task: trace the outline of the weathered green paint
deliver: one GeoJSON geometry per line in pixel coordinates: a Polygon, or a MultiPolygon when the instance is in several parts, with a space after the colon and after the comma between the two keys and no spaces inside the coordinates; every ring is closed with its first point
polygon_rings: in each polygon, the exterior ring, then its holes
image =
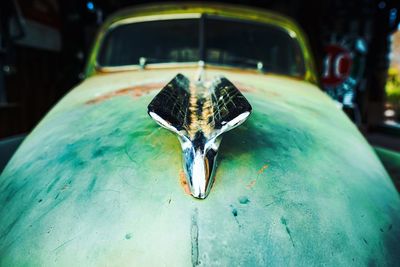
{"type": "Polygon", "coordinates": [[[354,126],[324,93],[309,83],[277,76],[207,69],[207,78],[224,75],[241,89],[253,107],[253,113],[245,124],[225,134],[221,145],[215,184],[206,200],[197,200],[185,193],[179,181],[181,165],[181,150],[176,136],[158,126],[147,114],[147,106],[158,90],[140,96],[120,95],[90,104],[85,103],[99,96],[126,87],[148,83],[167,82],[179,72],[192,78],[197,70],[183,69],[166,69],[106,74],[90,77],[66,96],[43,120],[22,144],[0,177],[0,266],[164,266],[213,265],[231,266],[276,265],[307,266],[324,265],[331,266],[400,265],[400,198],[386,172],[370,147],[354,126]]]}

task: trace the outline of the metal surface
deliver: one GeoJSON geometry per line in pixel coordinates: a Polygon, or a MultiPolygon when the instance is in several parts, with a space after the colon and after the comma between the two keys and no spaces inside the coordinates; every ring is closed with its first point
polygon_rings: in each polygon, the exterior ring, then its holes
{"type": "MultiPolygon", "coordinates": [[[[88,77],[53,108],[21,145],[0,177],[0,266],[292,266],[400,266],[400,198],[387,173],[371,148],[356,128],[330,98],[310,82],[316,82],[313,67],[308,67],[308,76],[298,79],[252,71],[203,65],[200,72],[198,66],[180,65],[146,67],[145,71],[98,72],[94,65],[98,42],[88,66],[88,77]],[[159,90],[178,74],[194,80],[212,81],[213,77],[223,76],[242,92],[253,108],[251,117],[234,131],[227,132],[220,144],[218,166],[211,192],[204,202],[185,194],[188,188],[182,169],[179,175],[182,149],[175,135],[160,129],[148,116],[146,109],[159,90]]],[[[312,62],[302,35],[290,21],[270,13],[221,5],[197,4],[178,10],[172,5],[149,7],[122,13],[107,23],[111,23],[124,18],[145,15],[203,12],[273,23],[293,30],[304,50],[307,63],[312,62]]]]}
{"type": "Polygon", "coordinates": [[[72,91],[54,108],[25,140],[0,177],[0,266],[186,266],[190,265],[253,266],[333,266],[366,265],[399,266],[400,198],[385,170],[368,144],[354,126],[324,93],[309,83],[279,76],[206,68],[203,76],[206,80],[222,74],[240,89],[253,107],[252,116],[238,128],[225,134],[222,141],[214,184],[206,200],[200,202],[184,192],[185,185],[175,171],[181,168],[181,147],[175,135],[162,129],[147,116],[147,106],[161,88],[179,73],[196,80],[197,69],[182,68],[104,74],[89,78],[72,91]],[[113,93],[124,88],[147,88],[146,84],[159,84],[159,88],[141,93],[113,93]]]}
{"type": "Polygon", "coordinates": [[[251,110],[251,106],[245,98],[235,86],[225,78],[216,78],[210,83],[201,79],[202,75],[200,72],[200,79],[191,83],[189,79],[181,74],[179,74],[161,90],[161,91],[151,102],[148,107],[148,112],[151,117],[163,127],[177,134],[182,147],[183,157],[183,167],[191,193],[194,197],[203,199],[207,197],[209,191],[213,183],[217,154],[223,133],[228,131],[238,126],[244,122],[250,114],[251,110]]]}

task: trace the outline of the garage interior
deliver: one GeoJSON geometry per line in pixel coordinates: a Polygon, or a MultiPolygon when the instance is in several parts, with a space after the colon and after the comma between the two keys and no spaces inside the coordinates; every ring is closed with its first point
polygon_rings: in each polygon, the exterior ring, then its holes
{"type": "MultiPolygon", "coordinates": [[[[275,1],[266,1],[219,1],[268,9],[291,17],[303,28],[309,39],[320,79],[319,84],[322,89],[339,103],[347,114],[374,147],[377,153],[392,177],[397,189],[400,189],[400,36],[399,28],[400,16],[400,1],[384,1],[365,0],[347,1],[343,0],[309,1],[297,1],[293,0],[275,1]]],[[[7,0],[0,3],[0,166],[0,172],[20,143],[57,101],[84,78],[83,72],[86,60],[98,28],[107,16],[120,9],[157,1],[99,0],[82,1],[40,0],[27,1],[15,0],[7,0]]]]}

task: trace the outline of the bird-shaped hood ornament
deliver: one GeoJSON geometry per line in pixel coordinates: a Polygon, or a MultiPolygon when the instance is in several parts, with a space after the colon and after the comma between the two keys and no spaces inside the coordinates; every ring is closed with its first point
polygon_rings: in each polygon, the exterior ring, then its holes
{"type": "Polygon", "coordinates": [[[157,94],[148,106],[148,113],[159,125],[177,134],[182,148],[183,156],[183,167],[191,193],[194,197],[202,199],[206,198],[210,190],[214,180],[214,174],[216,163],[216,158],[223,133],[228,131],[238,126],[245,121],[251,112],[252,108],[248,101],[234,85],[227,79],[223,77],[216,78],[213,82],[207,84],[201,80],[191,85],[190,80],[182,74],[178,74],[157,94]]]}

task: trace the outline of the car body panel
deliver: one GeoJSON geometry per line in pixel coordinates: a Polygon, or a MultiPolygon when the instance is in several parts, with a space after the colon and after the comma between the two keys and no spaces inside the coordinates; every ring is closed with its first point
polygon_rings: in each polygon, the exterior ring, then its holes
{"type": "Polygon", "coordinates": [[[253,113],[243,125],[223,136],[213,188],[206,200],[197,200],[186,193],[181,164],[181,148],[175,135],[157,125],[147,114],[147,106],[160,89],[178,73],[194,79],[198,69],[189,67],[120,72],[91,76],[64,97],[25,140],[0,177],[0,266],[7,266],[165,266],[192,266],[315,265],[341,266],[356,265],[399,265],[400,198],[385,170],[370,147],[356,128],[325,94],[308,82],[280,76],[253,72],[205,67],[206,80],[222,74],[239,88],[253,107],[253,113]]]}

